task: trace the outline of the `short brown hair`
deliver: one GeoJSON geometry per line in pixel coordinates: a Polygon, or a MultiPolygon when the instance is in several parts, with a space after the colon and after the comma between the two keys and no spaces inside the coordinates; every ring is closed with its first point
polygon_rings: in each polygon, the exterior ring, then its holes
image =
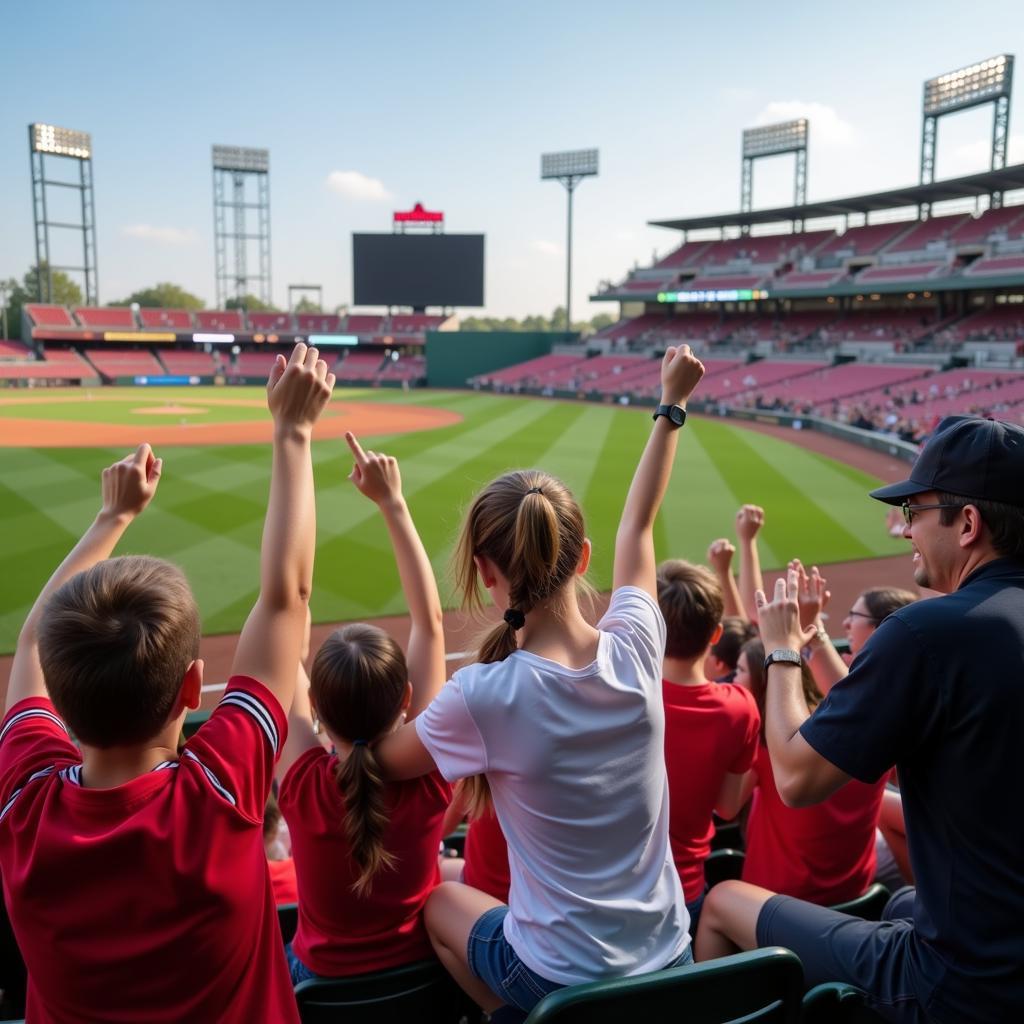
{"type": "MultiPolygon", "coordinates": [[[[1000,557],[1015,558],[1019,559],[1024,558],[1024,508],[990,500],[973,498],[941,492],[937,492],[937,503],[962,506],[970,504],[977,508],[983,521],[989,532],[993,548],[1000,557]]],[[[942,508],[940,512],[940,525],[951,526],[955,520],[958,510],[953,508],[942,508]]]]}
{"type": "Polygon", "coordinates": [[[716,629],[724,616],[724,599],[719,581],[708,568],[679,560],[669,560],[658,566],[657,578],[658,600],[667,628],[666,658],[693,659],[706,650],[716,629]]]}
{"type": "Polygon", "coordinates": [[[172,563],[146,556],[127,556],[106,560],[66,581],[49,599],[42,615],[39,633],[40,658],[47,689],[58,712],[81,743],[102,748],[140,743],[155,737],[167,722],[177,700],[186,671],[199,654],[200,620],[198,609],[183,572],[172,563]]]}
{"type": "Polygon", "coordinates": [[[894,612],[918,600],[918,595],[908,590],[895,587],[879,587],[866,590],[861,594],[861,598],[877,626],[888,616],[894,612]]]}
{"type": "Polygon", "coordinates": [[[748,641],[756,636],[756,631],[753,625],[741,617],[737,616],[727,616],[722,619],[723,630],[720,639],[711,646],[711,653],[733,671],[736,669],[741,648],[748,641]]]}
{"type": "Polygon", "coordinates": [[[409,679],[404,653],[391,636],[376,626],[355,623],[345,626],[331,634],[316,654],[310,676],[310,694],[319,718],[332,733],[354,744],[347,758],[339,759],[335,780],[346,806],[344,825],[353,861],[360,872],[352,888],[357,895],[370,895],[374,876],[382,869],[395,867],[395,857],[384,848],[383,837],[390,817],[385,791],[385,779],[371,744],[390,728],[399,714],[409,679]]]}

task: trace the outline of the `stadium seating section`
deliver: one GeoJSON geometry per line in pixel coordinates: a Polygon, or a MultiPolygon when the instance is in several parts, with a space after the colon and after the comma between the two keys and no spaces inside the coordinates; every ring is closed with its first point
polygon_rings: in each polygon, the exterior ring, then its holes
{"type": "Polygon", "coordinates": [[[76,307],[73,313],[82,327],[89,328],[135,330],[137,326],[131,309],[124,307],[76,307]]]}
{"type": "Polygon", "coordinates": [[[194,327],[191,313],[185,310],[141,308],[139,312],[140,325],[144,328],[189,331],[194,327]]]}
{"type": "Polygon", "coordinates": [[[219,364],[212,355],[198,350],[189,351],[168,349],[159,351],[159,357],[169,374],[173,375],[204,376],[212,376],[219,371],[219,364]]]}
{"type": "Polygon", "coordinates": [[[198,329],[203,332],[241,332],[245,330],[245,326],[242,313],[238,310],[218,311],[203,310],[197,312],[195,316],[198,329]]]}
{"type": "Polygon", "coordinates": [[[151,351],[87,348],[84,355],[100,373],[108,378],[131,377],[138,375],[163,375],[167,372],[151,351]]]}

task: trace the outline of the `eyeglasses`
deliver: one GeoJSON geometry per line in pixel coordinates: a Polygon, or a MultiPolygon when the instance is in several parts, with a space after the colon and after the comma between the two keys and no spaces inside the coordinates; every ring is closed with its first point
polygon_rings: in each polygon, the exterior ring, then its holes
{"type": "Polygon", "coordinates": [[[903,502],[900,506],[906,523],[908,526],[912,524],[914,515],[925,510],[940,509],[961,509],[965,506],[961,504],[943,503],[913,505],[908,502],[903,502]]]}
{"type": "Polygon", "coordinates": [[[847,617],[853,618],[854,617],[860,617],[877,623],[877,618],[867,613],[863,613],[850,609],[847,614],[847,617]]]}

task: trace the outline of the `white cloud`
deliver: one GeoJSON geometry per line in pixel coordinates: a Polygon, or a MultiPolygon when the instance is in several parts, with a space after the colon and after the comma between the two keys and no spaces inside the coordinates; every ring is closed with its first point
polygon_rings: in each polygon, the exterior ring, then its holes
{"type": "Polygon", "coordinates": [[[348,199],[363,202],[385,202],[391,200],[393,196],[380,180],[368,176],[356,171],[346,171],[334,170],[328,176],[326,182],[329,188],[348,199]]]}
{"type": "Polygon", "coordinates": [[[852,123],[843,119],[833,107],[821,103],[792,100],[790,101],[772,101],[762,109],[755,119],[755,124],[759,126],[806,117],[809,121],[810,140],[815,143],[822,143],[831,147],[851,147],[857,144],[857,133],[852,123]]]}
{"type": "Polygon", "coordinates": [[[178,246],[191,245],[199,241],[198,232],[192,228],[179,228],[168,226],[159,226],[141,223],[122,226],[121,231],[122,235],[129,237],[166,245],[178,246]]]}
{"type": "Polygon", "coordinates": [[[563,251],[561,246],[553,242],[545,240],[536,240],[531,243],[531,248],[538,253],[547,256],[561,256],[563,251]]]}

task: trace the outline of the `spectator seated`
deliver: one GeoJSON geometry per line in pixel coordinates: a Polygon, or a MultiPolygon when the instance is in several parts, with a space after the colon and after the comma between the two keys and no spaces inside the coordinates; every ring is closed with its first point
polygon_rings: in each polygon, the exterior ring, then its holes
{"type": "Polygon", "coordinates": [[[887,310],[869,310],[854,312],[842,319],[821,329],[820,334],[825,342],[855,341],[859,342],[876,341],[901,342],[911,344],[936,330],[941,325],[932,319],[932,313],[912,310],[891,309],[887,310]]]}
{"type": "Polygon", "coordinates": [[[1015,341],[1024,339],[1024,311],[1019,306],[1001,305],[988,310],[976,312],[945,328],[942,333],[957,342],[973,341],[1015,341]]]}
{"type": "Polygon", "coordinates": [[[248,313],[247,317],[249,325],[251,331],[260,332],[292,333],[294,329],[291,313],[265,311],[248,313]]]}
{"type": "Polygon", "coordinates": [[[295,317],[298,331],[305,334],[342,334],[346,333],[340,317],[334,314],[312,313],[297,313],[295,317]]]}
{"type": "Polygon", "coordinates": [[[837,366],[831,366],[801,377],[797,380],[759,389],[758,396],[764,403],[771,403],[778,399],[786,401],[792,405],[810,407],[876,389],[882,389],[894,383],[916,380],[925,376],[929,371],[928,367],[894,365],[847,363],[837,366]]]}
{"type": "Polygon", "coordinates": [[[731,372],[718,374],[701,382],[701,393],[703,398],[711,400],[732,400],[749,392],[760,392],[772,384],[793,381],[807,374],[822,370],[828,363],[805,361],[778,361],[765,360],[738,366],[731,372]]]}
{"type": "Polygon", "coordinates": [[[32,322],[33,326],[46,327],[62,327],[73,328],[78,326],[72,319],[67,309],[63,306],[47,304],[26,304],[24,308],[32,322]]]}
{"type": "Polygon", "coordinates": [[[178,331],[191,331],[193,327],[192,312],[182,310],[155,308],[139,308],[139,319],[143,328],[158,329],[166,329],[178,331]]]}
{"type": "Polygon", "coordinates": [[[201,310],[195,314],[197,326],[201,332],[218,333],[237,333],[245,331],[245,323],[242,312],[238,310],[201,310]]]}
{"type": "Polygon", "coordinates": [[[103,328],[127,330],[136,330],[137,326],[131,309],[127,307],[76,307],[74,313],[81,325],[88,328],[103,328]]]}

